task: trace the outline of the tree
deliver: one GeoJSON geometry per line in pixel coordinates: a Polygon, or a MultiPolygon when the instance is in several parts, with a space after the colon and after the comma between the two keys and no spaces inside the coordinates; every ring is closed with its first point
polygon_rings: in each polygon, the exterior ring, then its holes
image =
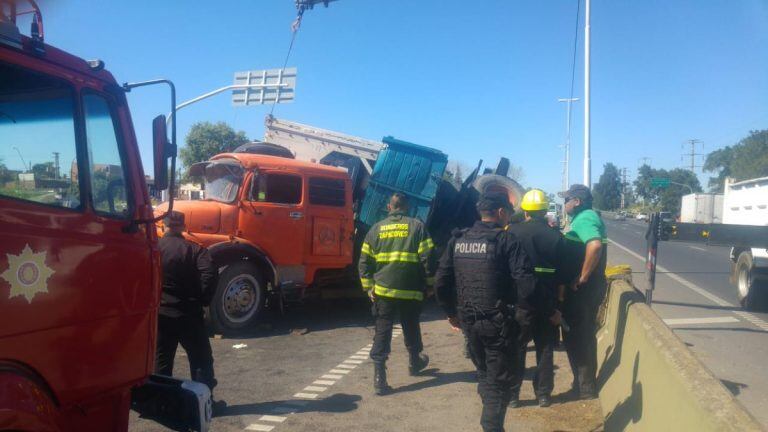
{"type": "Polygon", "coordinates": [[[666,177],[670,179],[670,184],[667,188],[660,189],[658,193],[659,197],[658,203],[663,211],[668,211],[676,214],[680,212],[681,206],[681,200],[682,196],[690,193],[691,189],[695,192],[703,192],[700,183],[696,175],[688,169],[676,168],[670,171],[664,170],[659,170],[658,177],[666,177]],[[683,186],[678,184],[688,185],[690,188],[683,186]]]}
{"type": "Polygon", "coordinates": [[[4,163],[1,157],[0,160],[0,187],[3,187],[7,183],[14,180],[14,173],[10,171],[4,163]]]}
{"type": "Polygon", "coordinates": [[[651,180],[654,175],[654,170],[649,165],[645,164],[638,169],[638,175],[634,183],[635,195],[641,199],[646,203],[653,203],[657,198],[657,190],[651,187],[651,180]]]}
{"type": "Polygon", "coordinates": [[[621,202],[622,184],[620,172],[616,166],[611,163],[604,164],[604,171],[601,175],[597,184],[595,184],[593,189],[594,201],[594,205],[596,208],[608,210],[619,208],[621,202]]]}
{"type": "Polygon", "coordinates": [[[704,171],[717,173],[716,177],[710,178],[709,183],[710,188],[715,191],[722,191],[725,177],[732,177],[738,181],[752,178],[768,176],[768,129],[758,131],[750,131],[748,136],[739,141],[736,145],[717,150],[708,155],[704,167],[704,171]]]}
{"type": "Polygon", "coordinates": [[[677,168],[671,170],[659,169],[654,169],[647,165],[643,165],[639,170],[638,177],[634,183],[637,196],[643,199],[644,203],[648,206],[675,213],[679,213],[682,195],[690,194],[691,190],[695,192],[701,192],[702,188],[695,174],[689,170],[677,168]],[[670,181],[670,186],[663,188],[651,186],[651,178],[668,178],[670,181]]]}
{"type": "Polygon", "coordinates": [[[195,163],[207,160],[214,155],[234,150],[237,147],[250,141],[243,131],[236,131],[224,122],[219,122],[214,124],[209,122],[199,122],[193,124],[185,140],[186,146],[181,148],[179,156],[183,165],[189,167],[195,163]]]}
{"type": "Polygon", "coordinates": [[[510,167],[507,176],[521,184],[525,177],[524,169],[520,166],[515,165],[510,162],[510,167]]]}
{"type": "Polygon", "coordinates": [[[44,163],[40,163],[32,165],[32,172],[36,178],[41,178],[39,179],[48,178],[55,178],[55,168],[53,162],[46,162],[44,163]]]}

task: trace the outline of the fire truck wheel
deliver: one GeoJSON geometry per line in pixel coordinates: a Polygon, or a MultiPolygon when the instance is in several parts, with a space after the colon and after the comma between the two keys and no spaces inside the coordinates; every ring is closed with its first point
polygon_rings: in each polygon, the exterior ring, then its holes
{"type": "Polygon", "coordinates": [[[220,274],[216,292],[210,306],[210,317],[214,330],[218,333],[225,333],[245,328],[251,325],[259,316],[264,307],[267,292],[265,280],[256,266],[248,262],[239,262],[230,265],[220,274]]]}
{"type": "Polygon", "coordinates": [[[745,251],[738,255],[736,266],[736,283],[738,291],[738,297],[743,308],[747,310],[756,311],[765,310],[768,305],[768,284],[756,278],[754,272],[752,253],[745,251]]]}

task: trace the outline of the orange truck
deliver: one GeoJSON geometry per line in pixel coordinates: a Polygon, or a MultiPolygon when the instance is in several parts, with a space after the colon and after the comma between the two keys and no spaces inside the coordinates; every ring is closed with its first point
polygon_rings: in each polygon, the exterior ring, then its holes
{"type": "MultiPolygon", "coordinates": [[[[164,80],[119,86],[100,60],[86,61],[44,43],[42,14],[33,0],[24,8],[15,1],[0,0],[0,155],[18,154],[18,161],[5,157],[0,162],[0,430],[27,431],[127,431],[130,406],[147,414],[174,413],[179,417],[171,420],[205,431],[210,421],[210,393],[204,384],[153,375],[158,310],[161,287],[160,263],[152,209],[125,94],[130,88],[153,84],[173,84],[164,80]],[[23,155],[45,155],[51,160],[30,167],[23,155]],[[29,37],[19,33],[21,21],[31,21],[29,37]]],[[[168,158],[175,153],[175,137],[168,143],[163,115],[154,120],[156,188],[168,188],[168,158]]]]}
{"type": "MultiPolygon", "coordinates": [[[[220,269],[219,283],[207,316],[215,331],[223,333],[244,328],[256,321],[267,303],[281,307],[285,302],[310,297],[333,298],[363,296],[354,266],[362,239],[370,226],[386,215],[386,203],[393,192],[402,192],[411,198],[411,215],[423,219],[439,247],[448,238],[451,228],[470,225],[475,219],[474,203],[479,192],[496,188],[508,192],[512,203],[520,198],[522,190],[516,182],[500,175],[478,175],[479,165],[459,190],[442,179],[448,157],[440,151],[388,137],[379,145],[358,138],[269,117],[268,133],[281,144],[255,143],[242,146],[231,153],[220,154],[190,167],[189,175],[203,181],[204,200],[176,201],[174,209],[186,214],[188,238],[209,248],[220,269]],[[308,160],[297,160],[304,155],[308,160]]],[[[166,212],[165,204],[156,207],[157,215],[166,212]]]]}

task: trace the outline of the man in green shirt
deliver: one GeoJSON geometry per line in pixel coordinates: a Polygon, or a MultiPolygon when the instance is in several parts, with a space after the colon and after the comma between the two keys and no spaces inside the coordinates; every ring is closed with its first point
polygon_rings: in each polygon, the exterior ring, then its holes
{"type": "Polygon", "coordinates": [[[565,343],[574,378],[572,392],[580,399],[592,399],[597,396],[596,381],[597,356],[596,325],[597,311],[605,295],[606,285],[605,271],[607,259],[607,238],[605,225],[597,212],[592,209],[592,195],[587,185],[575,184],[559,195],[565,199],[565,209],[570,219],[570,230],[566,234],[574,266],[580,266],[579,276],[566,293],[563,313],[565,321],[570,325],[570,331],[565,334],[565,343]]]}

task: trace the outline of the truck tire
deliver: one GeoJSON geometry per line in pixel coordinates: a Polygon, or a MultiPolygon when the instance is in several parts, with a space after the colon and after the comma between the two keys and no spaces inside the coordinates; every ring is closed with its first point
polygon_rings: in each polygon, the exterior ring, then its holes
{"type": "Polygon", "coordinates": [[[216,333],[223,334],[243,329],[253,324],[260,315],[264,307],[267,294],[267,287],[263,276],[255,265],[249,262],[243,261],[230,264],[220,275],[216,291],[209,309],[211,325],[216,333]]]}
{"type": "Polygon", "coordinates": [[[752,254],[748,251],[742,251],[738,257],[734,269],[737,294],[742,307],[747,310],[754,311],[758,311],[766,309],[766,297],[768,297],[766,290],[766,284],[755,277],[752,254]]]}
{"type": "Polygon", "coordinates": [[[507,194],[510,202],[514,207],[517,212],[519,209],[519,204],[522,198],[525,193],[525,189],[515,180],[500,175],[490,174],[486,174],[477,178],[472,185],[475,190],[481,195],[486,192],[502,192],[507,194]]]}

